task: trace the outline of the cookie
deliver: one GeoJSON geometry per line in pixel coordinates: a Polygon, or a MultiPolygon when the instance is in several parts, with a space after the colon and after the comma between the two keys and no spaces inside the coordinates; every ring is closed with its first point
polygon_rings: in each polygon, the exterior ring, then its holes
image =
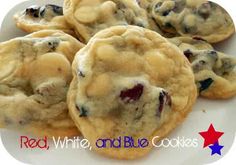
{"type": "Polygon", "coordinates": [[[157,33],[147,29],[136,26],[115,26],[99,32],[91,39],[87,45],[78,52],[72,65],[73,79],[68,92],[68,102],[70,115],[85,138],[89,140],[93,149],[99,153],[108,156],[119,159],[136,159],[145,155],[153,148],[151,140],[154,136],[159,136],[160,139],[168,135],[173,129],[179,125],[191,110],[197,95],[197,90],[194,81],[194,76],[190,64],[179,49],[157,33]],[[133,138],[136,143],[138,138],[145,138],[149,141],[149,145],[143,148],[126,148],[122,142],[120,147],[114,148],[108,146],[101,148],[101,139],[114,139],[126,136],[133,138]]]}
{"type": "Polygon", "coordinates": [[[199,49],[199,50],[203,49],[214,50],[213,46],[206,41],[200,38],[194,37],[196,38],[186,37],[176,37],[172,38],[168,38],[169,41],[177,46],[182,50],[193,49],[199,49]]]}
{"type": "Polygon", "coordinates": [[[175,44],[183,51],[184,55],[188,58],[191,63],[195,76],[195,80],[198,88],[199,94],[204,97],[211,99],[227,99],[236,96],[236,57],[227,55],[221,52],[215,51],[211,45],[204,41],[190,38],[186,37],[178,37],[180,38],[175,38],[168,40],[175,44]]]}
{"type": "Polygon", "coordinates": [[[69,116],[66,101],[66,96],[72,76],[71,67],[71,62],[75,53],[84,46],[74,38],[60,31],[48,30],[36,32],[24,37],[16,38],[0,44],[0,117],[0,127],[19,130],[39,136],[71,136],[78,135],[78,130],[69,116]]]}
{"type": "Polygon", "coordinates": [[[59,6],[50,4],[49,4],[42,6],[38,6],[34,5],[27,8],[24,11],[16,13],[14,17],[17,27],[29,33],[34,32],[41,30],[48,30],[52,29],[57,30],[61,30],[71,35],[75,35],[73,30],[66,21],[64,16],[63,13],[63,8],[59,6]]]}
{"type": "Polygon", "coordinates": [[[167,38],[178,37],[179,35],[180,34],[167,32],[169,31],[167,30],[162,30],[160,27],[160,26],[155,20],[151,15],[150,17],[150,7],[149,3],[150,4],[149,0],[137,0],[138,5],[142,8],[146,10],[148,17],[147,17],[149,25],[149,29],[154,31],[167,38]]]}
{"type": "Polygon", "coordinates": [[[135,25],[147,28],[149,27],[147,19],[146,11],[138,6],[137,1],[129,0],[97,0],[93,1],[89,0],[65,0],[63,8],[64,8],[64,14],[67,20],[74,28],[76,32],[78,37],[83,41],[87,43],[91,37],[99,31],[112,26],[119,25],[135,25]]]}
{"type": "Polygon", "coordinates": [[[234,34],[235,30],[234,24],[232,19],[228,13],[220,6],[216,3],[204,0],[140,0],[140,5],[145,8],[148,13],[149,19],[153,19],[159,25],[162,30],[168,32],[168,33],[179,34],[182,36],[197,37],[201,38],[208,41],[210,43],[215,43],[224,40],[233,34],[234,34]]]}

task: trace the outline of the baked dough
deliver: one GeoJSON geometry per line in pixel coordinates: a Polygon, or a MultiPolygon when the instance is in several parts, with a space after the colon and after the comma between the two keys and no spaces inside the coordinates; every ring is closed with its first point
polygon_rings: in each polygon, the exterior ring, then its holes
{"type": "Polygon", "coordinates": [[[190,64],[179,49],[157,33],[153,31],[136,26],[115,26],[99,32],[91,39],[87,45],[78,52],[72,65],[73,71],[73,79],[68,94],[68,102],[70,115],[85,138],[89,140],[93,150],[106,156],[121,159],[136,159],[147,154],[152,149],[151,139],[158,135],[160,139],[164,137],[182,122],[183,120],[191,110],[197,95],[197,90],[194,81],[194,76],[190,64]],[[99,148],[95,146],[98,139],[112,139],[125,136],[131,136],[136,143],[138,138],[145,138],[149,140],[149,146],[144,148],[124,148],[123,142],[121,148],[99,148]]]}
{"type": "Polygon", "coordinates": [[[221,52],[215,51],[212,46],[205,41],[193,39],[188,37],[179,37],[170,39],[169,40],[175,44],[180,48],[190,61],[195,75],[195,79],[198,89],[200,95],[212,99],[225,99],[230,98],[236,95],[236,57],[227,55],[221,52]]]}
{"type": "Polygon", "coordinates": [[[146,11],[139,6],[135,0],[65,0],[63,8],[64,8],[64,14],[67,20],[74,28],[77,34],[81,41],[88,42],[90,38],[94,35],[99,31],[112,26],[119,25],[135,25],[147,28],[149,28],[149,25],[147,19],[146,11]]]}
{"type": "Polygon", "coordinates": [[[155,20],[156,23],[159,24],[160,28],[164,31],[175,34],[180,34],[181,36],[198,37],[206,40],[210,43],[215,43],[224,40],[230,36],[235,32],[235,29],[233,21],[229,14],[220,6],[214,2],[203,0],[140,0],[140,6],[146,9],[149,19],[155,20]]]}
{"type": "Polygon", "coordinates": [[[71,35],[75,36],[73,29],[70,26],[66,21],[64,16],[63,13],[63,8],[59,6],[50,4],[48,4],[44,6],[38,6],[34,5],[27,8],[23,11],[19,12],[14,15],[14,17],[17,27],[29,33],[34,32],[41,30],[48,30],[52,29],[57,30],[61,30],[71,35]]]}
{"type": "Polygon", "coordinates": [[[137,2],[141,8],[145,9],[147,13],[148,17],[147,17],[149,25],[149,29],[154,31],[167,38],[176,37],[180,36],[179,34],[171,32],[168,32],[168,30],[162,30],[160,27],[160,26],[155,20],[152,16],[151,17],[149,13],[150,9],[150,4],[149,0],[137,0],[137,2]]]}
{"type": "Polygon", "coordinates": [[[74,38],[60,31],[48,30],[36,32],[24,37],[16,38],[0,44],[0,117],[0,127],[20,130],[39,136],[71,136],[78,135],[78,131],[68,114],[68,110],[66,102],[66,95],[72,77],[71,68],[71,63],[76,52],[84,46],[74,38]]]}

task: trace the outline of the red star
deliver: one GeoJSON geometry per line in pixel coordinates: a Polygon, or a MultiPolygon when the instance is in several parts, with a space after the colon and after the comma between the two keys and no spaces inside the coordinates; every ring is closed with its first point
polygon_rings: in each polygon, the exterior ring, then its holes
{"type": "Polygon", "coordinates": [[[204,139],[204,144],[203,148],[204,148],[210,145],[210,144],[214,144],[219,141],[217,140],[225,133],[223,132],[219,132],[215,131],[215,130],[212,124],[211,124],[207,131],[203,132],[199,132],[199,133],[204,139]]]}

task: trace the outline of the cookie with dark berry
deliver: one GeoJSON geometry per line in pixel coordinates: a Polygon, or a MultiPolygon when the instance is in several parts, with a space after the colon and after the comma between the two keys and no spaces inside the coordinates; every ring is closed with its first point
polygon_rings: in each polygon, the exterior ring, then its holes
{"type": "Polygon", "coordinates": [[[182,122],[191,110],[197,96],[197,90],[194,81],[194,76],[190,64],[179,49],[156,32],[136,26],[115,26],[98,32],[88,43],[85,47],[78,52],[73,63],[73,79],[68,94],[68,102],[70,115],[85,138],[89,140],[94,150],[104,155],[120,159],[136,159],[145,155],[152,149],[151,140],[154,136],[160,136],[160,139],[164,137],[182,122]],[[136,141],[140,138],[145,138],[149,140],[150,144],[147,148],[131,148],[127,149],[123,145],[119,148],[100,148],[96,146],[97,139],[112,139],[120,137],[129,136],[136,141]]]}
{"type": "Polygon", "coordinates": [[[188,58],[191,64],[195,77],[196,84],[200,95],[212,99],[225,99],[233,97],[236,95],[236,57],[228,55],[218,51],[214,50],[212,46],[205,41],[201,40],[197,38],[181,37],[176,38],[168,39],[182,50],[184,55],[188,58]]]}
{"type": "Polygon", "coordinates": [[[14,17],[17,27],[29,33],[34,32],[41,30],[61,30],[71,35],[75,35],[73,30],[71,26],[67,23],[63,14],[63,8],[60,6],[55,5],[51,4],[46,4],[48,5],[40,6],[35,5],[27,8],[23,11],[19,12],[14,15],[14,17]]]}
{"type": "Polygon", "coordinates": [[[230,36],[235,33],[235,27],[232,19],[228,13],[222,7],[215,3],[210,1],[202,0],[140,0],[140,6],[146,10],[148,14],[148,18],[155,21],[163,31],[174,34],[184,36],[195,37],[199,37],[206,40],[210,43],[215,43],[224,40],[230,36]]]}

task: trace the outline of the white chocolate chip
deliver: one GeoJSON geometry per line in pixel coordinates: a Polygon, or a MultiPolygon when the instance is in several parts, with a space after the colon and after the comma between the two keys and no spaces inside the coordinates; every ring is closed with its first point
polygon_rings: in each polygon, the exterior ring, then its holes
{"type": "Polygon", "coordinates": [[[101,6],[100,5],[101,11],[103,11],[103,13],[108,15],[113,13],[116,9],[116,4],[114,2],[110,1],[108,1],[104,2],[101,6]]]}
{"type": "Polygon", "coordinates": [[[192,14],[193,15],[187,15],[184,19],[184,24],[188,27],[194,27],[196,24],[196,16],[192,14]]]}
{"type": "Polygon", "coordinates": [[[112,81],[110,77],[108,77],[110,76],[106,74],[102,74],[98,76],[97,76],[88,87],[87,90],[87,95],[90,97],[100,97],[108,95],[111,92],[112,88],[112,81]]]}
{"type": "Polygon", "coordinates": [[[106,62],[110,62],[114,60],[114,58],[116,58],[117,57],[119,53],[117,51],[113,46],[109,45],[105,45],[101,46],[98,48],[96,54],[97,52],[97,57],[101,60],[105,61],[106,62]]]}
{"type": "Polygon", "coordinates": [[[98,17],[98,12],[97,8],[93,7],[83,6],[84,7],[80,7],[75,13],[75,16],[77,20],[83,23],[90,23],[95,21],[98,17]]]}
{"type": "Polygon", "coordinates": [[[187,0],[186,2],[187,6],[192,7],[197,7],[206,1],[204,0],[187,0]]]}

